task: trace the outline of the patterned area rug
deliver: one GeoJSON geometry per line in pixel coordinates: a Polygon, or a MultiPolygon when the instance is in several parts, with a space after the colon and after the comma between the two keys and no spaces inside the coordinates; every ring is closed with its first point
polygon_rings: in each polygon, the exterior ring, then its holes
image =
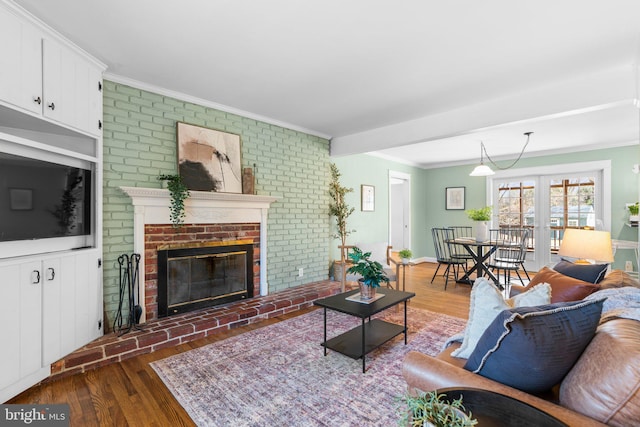
{"type": "MultiPolygon", "coordinates": [[[[448,337],[462,331],[466,320],[426,311],[408,308],[409,337],[405,347],[402,334],[366,356],[366,373],[362,374],[362,362],[329,350],[325,358],[321,344],[323,337],[323,310],[318,310],[152,363],[154,369],[198,426],[394,426],[398,423],[397,398],[407,390],[401,372],[402,359],[412,349],[431,355],[437,354],[448,337]]],[[[340,313],[327,311],[328,338],[332,337],[361,324],[359,319],[340,313]]],[[[401,324],[404,312],[392,308],[378,317],[401,324]]]]}

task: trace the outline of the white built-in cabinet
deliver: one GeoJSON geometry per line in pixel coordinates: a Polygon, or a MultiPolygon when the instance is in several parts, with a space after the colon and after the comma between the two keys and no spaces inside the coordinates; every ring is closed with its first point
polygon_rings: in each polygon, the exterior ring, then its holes
{"type": "Polygon", "coordinates": [[[0,148],[9,143],[27,152],[41,153],[45,156],[61,156],[91,164],[95,189],[91,236],[88,245],[75,250],[58,248],[57,244],[35,241],[1,242],[0,259],[0,346],[0,404],[50,375],[51,364],[103,334],[102,273],[101,263],[102,249],[102,73],[106,67],[10,0],[0,0],[0,148]]]}
{"type": "Polygon", "coordinates": [[[102,69],[75,48],[64,43],[8,9],[0,8],[0,87],[0,101],[19,108],[65,126],[94,135],[100,135],[102,127],[102,69]]]}
{"type": "Polygon", "coordinates": [[[0,401],[4,401],[26,388],[48,376],[50,372],[50,365],[76,349],[102,335],[102,313],[100,251],[93,249],[6,260],[0,260],[0,300],[4,304],[0,314],[4,350],[0,352],[0,401]]]}

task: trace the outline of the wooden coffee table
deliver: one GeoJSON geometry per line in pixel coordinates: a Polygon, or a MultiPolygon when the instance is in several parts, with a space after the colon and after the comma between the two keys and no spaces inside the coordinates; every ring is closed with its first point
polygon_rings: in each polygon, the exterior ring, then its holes
{"type": "Polygon", "coordinates": [[[360,292],[356,290],[317,300],[313,304],[324,308],[324,340],[323,344],[325,357],[328,349],[336,351],[354,359],[362,359],[362,372],[366,372],[365,355],[372,351],[398,335],[404,333],[405,346],[407,342],[407,301],[416,295],[415,293],[386,289],[378,289],[378,294],[384,294],[384,296],[370,303],[365,303],[347,300],[347,298],[360,292]],[[361,325],[333,338],[327,340],[327,309],[361,318],[361,325]],[[378,319],[371,319],[371,316],[400,303],[404,303],[404,325],[399,325],[378,319]]]}

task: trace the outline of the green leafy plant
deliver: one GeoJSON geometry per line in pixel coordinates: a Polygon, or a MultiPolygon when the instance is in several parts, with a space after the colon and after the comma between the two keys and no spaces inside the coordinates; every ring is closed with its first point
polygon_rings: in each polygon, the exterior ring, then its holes
{"type": "Polygon", "coordinates": [[[638,215],[640,210],[640,203],[638,202],[634,203],[636,204],[632,204],[628,206],[628,208],[630,215],[638,215]]]}
{"type": "Polygon", "coordinates": [[[437,427],[470,427],[478,424],[477,420],[474,420],[471,413],[466,414],[465,409],[462,403],[462,397],[451,402],[444,400],[445,396],[434,391],[432,392],[422,393],[417,396],[404,395],[400,398],[399,410],[401,414],[401,418],[399,421],[399,426],[406,426],[421,427],[431,425],[437,427]]]}
{"type": "Polygon", "coordinates": [[[171,196],[170,213],[170,219],[174,227],[179,227],[184,224],[185,212],[184,201],[190,196],[190,192],[179,175],[173,175],[163,174],[158,176],[158,180],[167,181],[169,191],[171,196]]]}
{"type": "Polygon", "coordinates": [[[398,253],[401,258],[411,258],[413,254],[411,250],[406,248],[404,249],[403,249],[398,253]]]}
{"type": "Polygon", "coordinates": [[[345,249],[347,236],[356,230],[351,230],[347,229],[347,218],[354,212],[355,208],[349,207],[345,200],[345,195],[353,191],[353,189],[342,186],[340,182],[340,173],[336,165],[332,163],[330,166],[331,174],[331,180],[329,186],[329,195],[331,199],[329,206],[329,215],[335,217],[337,233],[332,237],[341,239],[341,264],[343,267],[341,277],[342,290],[344,293],[345,287],[345,249]]]}
{"type": "Polygon", "coordinates": [[[488,206],[478,209],[470,209],[465,212],[471,220],[476,221],[487,221],[491,220],[492,206],[488,206]]]}
{"type": "Polygon", "coordinates": [[[388,283],[389,279],[384,272],[383,267],[380,263],[369,259],[371,252],[363,253],[360,248],[354,247],[347,257],[354,263],[347,271],[350,273],[358,274],[362,277],[362,281],[365,285],[373,287],[379,287],[382,282],[388,283]]]}

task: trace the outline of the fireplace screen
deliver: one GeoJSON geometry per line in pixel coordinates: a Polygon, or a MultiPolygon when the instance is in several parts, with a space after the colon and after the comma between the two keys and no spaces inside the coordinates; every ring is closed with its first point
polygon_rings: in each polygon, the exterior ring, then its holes
{"type": "Polygon", "coordinates": [[[251,247],[240,250],[236,247],[217,247],[171,250],[158,252],[159,273],[158,278],[158,313],[159,317],[190,311],[196,309],[220,304],[248,297],[252,288],[252,272],[251,268],[252,254],[251,247]],[[213,253],[201,253],[204,251],[213,253]]]}

